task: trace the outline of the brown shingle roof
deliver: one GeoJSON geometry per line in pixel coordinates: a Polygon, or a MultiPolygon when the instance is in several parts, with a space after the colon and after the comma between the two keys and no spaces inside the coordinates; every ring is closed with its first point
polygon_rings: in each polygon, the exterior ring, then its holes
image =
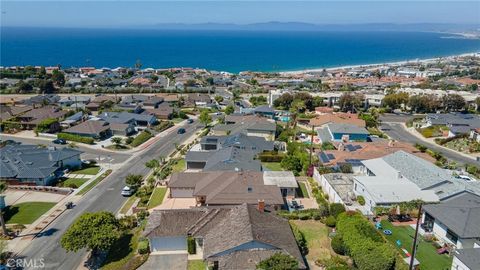
{"type": "Polygon", "coordinates": [[[109,129],[110,129],[110,127],[108,123],[103,121],[98,121],[90,120],[81,123],[77,125],[64,130],[64,132],[69,133],[93,134],[97,135],[109,129]]]}
{"type": "Polygon", "coordinates": [[[172,174],[169,184],[170,188],[180,187],[187,188],[194,188],[194,196],[206,196],[205,203],[209,205],[227,205],[247,203],[250,204],[256,204],[260,198],[268,205],[283,205],[284,203],[280,190],[276,185],[265,185],[263,179],[263,172],[250,172],[213,171],[211,172],[181,173],[172,174]]]}

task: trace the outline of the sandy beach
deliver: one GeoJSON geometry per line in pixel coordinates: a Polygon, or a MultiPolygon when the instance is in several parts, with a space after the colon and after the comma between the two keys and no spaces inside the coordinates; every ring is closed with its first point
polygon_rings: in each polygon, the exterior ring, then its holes
{"type": "Polygon", "coordinates": [[[470,53],[466,53],[457,55],[453,55],[442,57],[431,58],[421,59],[413,59],[401,61],[382,63],[363,64],[342,66],[325,68],[315,68],[311,69],[297,70],[278,72],[279,74],[284,75],[295,75],[309,73],[322,72],[323,70],[330,71],[343,70],[347,70],[359,68],[373,68],[385,66],[395,66],[402,65],[410,63],[426,63],[433,62],[437,61],[441,59],[451,59],[459,57],[472,56],[480,56],[480,52],[472,52],[470,53]]]}

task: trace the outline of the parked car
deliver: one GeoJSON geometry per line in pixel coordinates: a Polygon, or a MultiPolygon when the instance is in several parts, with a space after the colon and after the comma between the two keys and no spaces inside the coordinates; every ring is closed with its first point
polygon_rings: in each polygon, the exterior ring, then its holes
{"type": "Polygon", "coordinates": [[[180,128],[179,130],[178,128],[177,134],[184,134],[186,132],[185,128],[180,128]]]}
{"type": "Polygon", "coordinates": [[[126,186],[122,189],[121,194],[122,196],[126,196],[127,197],[133,195],[135,191],[134,189],[128,186],[126,186]]]}
{"type": "Polygon", "coordinates": [[[188,123],[190,124],[194,122],[193,119],[188,119],[187,122],[188,123]]]}
{"type": "Polygon", "coordinates": [[[67,144],[67,141],[63,139],[56,139],[51,142],[55,144],[59,144],[63,145],[67,144]]]}

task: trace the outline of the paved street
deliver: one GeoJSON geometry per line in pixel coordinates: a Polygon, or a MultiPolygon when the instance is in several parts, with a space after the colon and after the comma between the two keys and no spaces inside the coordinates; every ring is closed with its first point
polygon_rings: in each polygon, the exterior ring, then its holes
{"type": "Polygon", "coordinates": [[[72,222],[84,212],[106,211],[117,212],[126,199],[119,194],[124,185],[124,179],[129,174],[146,174],[150,170],[144,166],[147,161],[160,156],[168,156],[175,148],[176,143],[181,144],[200,128],[201,124],[196,121],[194,123],[184,126],[186,133],[182,134],[177,134],[178,126],[172,128],[170,132],[163,137],[159,138],[155,143],[143,151],[133,154],[131,158],[122,166],[118,169],[113,171],[113,173],[85,195],[83,199],[71,210],[66,211],[62,216],[46,228],[47,233],[40,237],[34,239],[30,244],[20,255],[30,259],[45,259],[46,269],[75,269],[81,264],[86,252],[68,253],[60,246],[59,241],[62,235],[72,222]]]}
{"type": "Polygon", "coordinates": [[[408,142],[413,144],[418,143],[424,145],[433,150],[441,153],[447,158],[458,163],[465,164],[480,164],[480,162],[476,161],[473,159],[464,156],[451,150],[447,150],[435,144],[422,140],[409,132],[401,125],[413,116],[403,115],[395,116],[389,115],[386,117],[381,117],[382,123],[380,129],[393,139],[396,140],[408,142]]]}

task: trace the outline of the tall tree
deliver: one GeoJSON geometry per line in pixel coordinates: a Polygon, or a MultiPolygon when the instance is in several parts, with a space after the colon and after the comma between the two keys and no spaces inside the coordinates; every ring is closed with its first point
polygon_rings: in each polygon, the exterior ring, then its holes
{"type": "Polygon", "coordinates": [[[86,248],[90,250],[94,253],[98,251],[108,251],[113,244],[118,240],[121,234],[120,229],[120,224],[116,218],[112,213],[103,211],[104,212],[86,213],[80,216],[69,228],[62,237],[60,243],[62,247],[68,251],[72,251],[75,252],[81,249],[86,248]]]}
{"type": "Polygon", "coordinates": [[[360,109],[364,99],[364,95],[362,94],[343,93],[340,97],[338,102],[339,104],[340,109],[345,112],[356,112],[359,107],[360,109]]]}
{"type": "Polygon", "coordinates": [[[146,162],[145,166],[148,168],[153,169],[158,168],[160,165],[159,161],[155,159],[153,159],[151,160],[147,162],[146,162]]]}
{"type": "Polygon", "coordinates": [[[60,71],[58,70],[53,70],[51,78],[55,85],[60,86],[58,87],[63,87],[65,84],[65,78],[64,74],[60,71]]]}
{"type": "Polygon", "coordinates": [[[298,114],[304,112],[306,108],[306,106],[303,100],[297,99],[292,102],[290,109],[291,116],[290,114],[290,119],[293,130],[296,130],[297,123],[298,119],[298,114]]]}
{"type": "Polygon", "coordinates": [[[464,109],[466,105],[465,99],[461,96],[457,94],[448,94],[442,97],[442,104],[445,110],[449,112],[454,111],[459,111],[464,109]]]}
{"type": "Polygon", "coordinates": [[[126,185],[130,187],[137,188],[141,186],[143,180],[143,176],[142,175],[128,174],[125,180],[126,185]]]}
{"type": "Polygon", "coordinates": [[[212,122],[212,119],[208,111],[209,110],[203,110],[200,115],[199,118],[200,122],[204,124],[205,126],[205,127],[212,122]]]}

